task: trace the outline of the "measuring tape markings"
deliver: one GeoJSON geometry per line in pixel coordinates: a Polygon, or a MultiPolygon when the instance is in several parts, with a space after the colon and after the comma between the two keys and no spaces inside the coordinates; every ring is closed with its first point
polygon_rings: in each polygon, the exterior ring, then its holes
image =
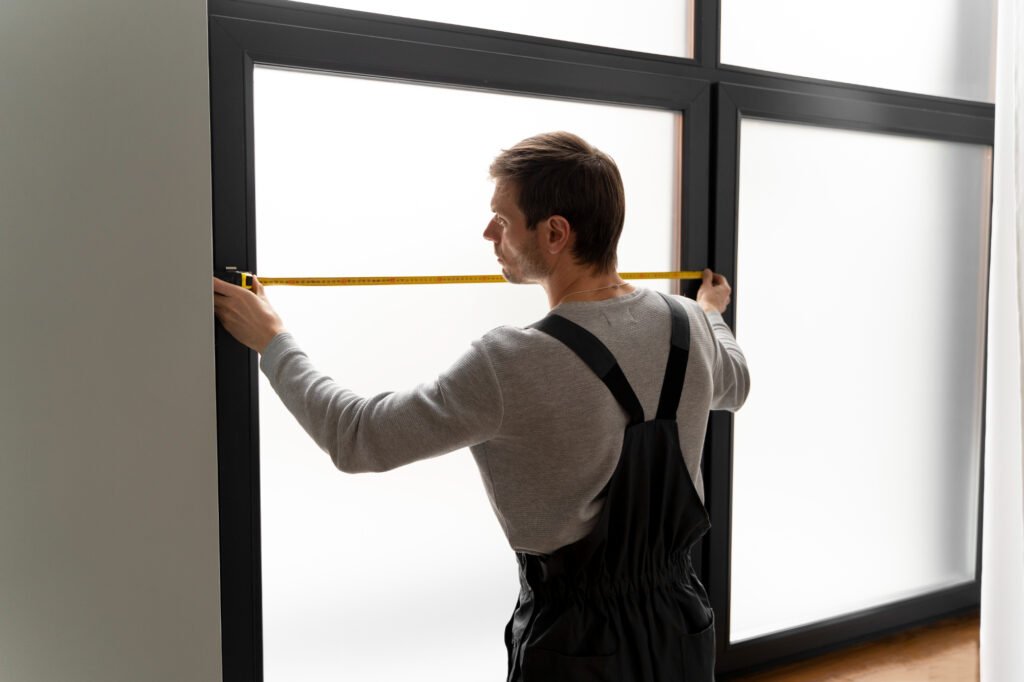
{"type": "MultiPolygon", "coordinates": [[[[394,285],[503,283],[507,280],[501,275],[442,275],[436,276],[315,277],[276,277],[258,278],[264,286],[371,286],[394,285]]],[[[656,279],[685,280],[702,279],[701,271],[666,271],[664,272],[630,272],[618,273],[621,278],[627,280],[656,279]]],[[[252,273],[228,270],[226,274],[230,277],[229,281],[248,289],[252,288],[252,273]]]]}

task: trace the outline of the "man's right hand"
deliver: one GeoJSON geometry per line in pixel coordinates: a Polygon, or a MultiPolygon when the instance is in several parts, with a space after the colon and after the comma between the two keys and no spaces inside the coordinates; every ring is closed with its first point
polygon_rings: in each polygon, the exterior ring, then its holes
{"type": "Polygon", "coordinates": [[[702,284],[697,293],[696,298],[699,305],[706,311],[713,310],[720,313],[724,313],[730,301],[731,287],[724,276],[714,273],[709,269],[704,269],[702,284]]]}

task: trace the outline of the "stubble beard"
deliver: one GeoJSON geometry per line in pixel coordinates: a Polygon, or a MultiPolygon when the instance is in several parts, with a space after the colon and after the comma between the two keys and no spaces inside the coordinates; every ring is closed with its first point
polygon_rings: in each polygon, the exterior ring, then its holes
{"type": "Polygon", "coordinates": [[[529,250],[524,251],[516,256],[514,268],[507,264],[502,268],[502,274],[509,283],[519,284],[539,282],[551,273],[540,255],[539,249],[535,244],[531,244],[529,250]]]}

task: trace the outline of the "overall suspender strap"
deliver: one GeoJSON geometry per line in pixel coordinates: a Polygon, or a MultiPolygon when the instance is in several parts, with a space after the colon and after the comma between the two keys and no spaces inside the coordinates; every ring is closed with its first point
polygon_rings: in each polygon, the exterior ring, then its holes
{"type": "Polygon", "coordinates": [[[660,397],[656,418],[660,420],[675,420],[687,369],[690,340],[690,328],[687,314],[681,303],[671,297],[662,293],[662,297],[667,303],[671,313],[671,328],[670,351],[660,397]]]}
{"type": "Polygon", "coordinates": [[[531,326],[557,339],[578,355],[581,360],[594,372],[609,389],[614,397],[630,417],[630,425],[644,423],[643,409],[613,355],[599,339],[584,328],[557,314],[550,314],[531,326]]]}

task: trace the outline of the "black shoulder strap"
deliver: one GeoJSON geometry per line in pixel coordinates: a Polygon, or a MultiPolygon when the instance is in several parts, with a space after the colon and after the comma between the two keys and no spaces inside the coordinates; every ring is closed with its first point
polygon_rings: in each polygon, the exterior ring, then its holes
{"type": "Polygon", "coordinates": [[[531,326],[557,339],[578,355],[583,362],[594,372],[609,389],[617,401],[630,416],[630,426],[644,422],[643,409],[613,355],[599,339],[584,328],[557,314],[550,314],[531,326]]]}
{"type": "Polygon", "coordinates": [[[657,419],[675,420],[687,369],[690,340],[690,328],[687,313],[681,303],[670,296],[661,293],[671,311],[671,330],[670,351],[657,412],[657,419]]]}

